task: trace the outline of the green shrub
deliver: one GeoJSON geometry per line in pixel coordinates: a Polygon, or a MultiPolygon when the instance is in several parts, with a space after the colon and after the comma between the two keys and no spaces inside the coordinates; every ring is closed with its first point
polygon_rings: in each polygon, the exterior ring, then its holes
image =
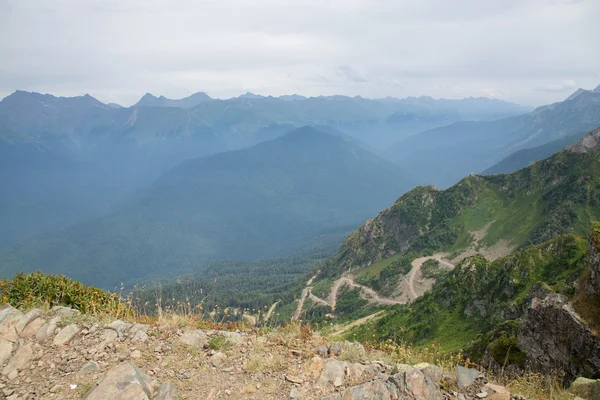
{"type": "Polygon", "coordinates": [[[120,318],[133,316],[133,311],[128,304],[122,302],[116,294],[107,292],[97,288],[85,285],[61,275],[60,276],[47,274],[38,271],[30,274],[19,273],[14,278],[0,280],[0,297],[3,303],[9,303],[14,306],[25,309],[45,305],[51,307],[57,305],[75,308],[83,313],[98,315],[103,314],[120,318]]]}
{"type": "Polygon", "coordinates": [[[216,336],[212,338],[211,338],[208,343],[209,347],[213,350],[224,351],[230,348],[232,345],[228,338],[224,336],[216,336]]]}

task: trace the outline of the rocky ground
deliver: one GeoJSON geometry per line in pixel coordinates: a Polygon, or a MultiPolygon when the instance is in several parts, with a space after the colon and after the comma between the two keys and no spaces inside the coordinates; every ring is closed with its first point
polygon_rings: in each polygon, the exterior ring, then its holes
{"type": "Polygon", "coordinates": [[[0,398],[11,400],[50,399],[121,399],[125,400],[162,399],[320,399],[481,399],[508,400],[516,398],[503,387],[486,382],[485,377],[476,370],[458,367],[455,371],[447,372],[436,366],[427,364],[407,365],[376,358],[378,354],[368,354],[360,344],[347,342],[327,344],[324,339],[307,330],[294,331],[283,328],[274,332],[204,330],[185,327],[186,319],[177,319],[149,324],[134,324],[118,320],[102,321],[64,307],[55,307],[48,311],[34,309],[24,313],[5,304],[0,309],[0,398]]]}

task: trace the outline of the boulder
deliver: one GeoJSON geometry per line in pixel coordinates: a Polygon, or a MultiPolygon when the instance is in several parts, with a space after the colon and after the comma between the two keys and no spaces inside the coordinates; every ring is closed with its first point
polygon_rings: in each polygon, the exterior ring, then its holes
{"type": "Polygon", "coordinates": [[[322,345],[318,346],[316,351],[319,356],[323,358],[327,358],[328,354],[328,350],[326,346],[322,345]]]}
{"type": "Polygon", "coordinates": [[[337,342],[335,342],[331,344],[329,348],[329,355],[334,356],[339,356],[342,352],[342,347],[341,343],[337,342]]]}
{"type": "Polygon", "coordinates": [[[92,388],[84,398],[84,400],[103,400],[108,399],[131,400],[147,400],[152,398],[154,390],[152,380],[134,365],[128,362],[124,362],[108,371],[104,377],[92,388]]]}
{"type": "Polygon", "coordinates": [[[331,384],[335,387],[339,387],[344,385],[345,381],[345,369],[348,363],[333,359],[329,359],[325,364],[320,377],[318,383],[325,386],[331,384]]]}
{"type": "Polygon", "coordinates": [[[36,334],[37,341],[44,341],[48,339],[53,336],[57,328],[57,324],[61,321],[61,317],[59,316],[53,318],[41,327],[36,334]]]}
{"type": "Polygon", "coordinates": [[[106,328],[109,329],[113,330],[117,333],[119,338],[122,338],[127,331],[132,327],[132,324],[130,323],[125,322],[121,320],[116,320],[106,325],[106,328]]]}
{"type": "Polygon", "coordinates": [[[78,370],[78,375],[84,375],[92,372],[97,371],[100,369],[99,364],[94,361],[90,361],[86,363],[78,370]]]}
{"type": "Polygon", "coordinates": [[[216,331],[217,335],[226,337],[229,342],[235,345],[239,345],[241,344],[243,340],[241,334],[236,332],[226,331],[216,331]]]}
{"type": "Polygon", "coordinates": [[[179,338],[179,342],[184,345],[193,346],[203,345],[208,343],[208,336],[204,331],[200,330],[193,330],[184,332],[182,336],[179,338]]]}
{"type": "Polygon", "coordinates": [[[28,338],[33,336],[37,334],[37,333],[43,325],[47,323],[46,319],[40,318],[36,318],[27,324],[20,334],[21,337],[28,338]]]}
{"type": "Polygon", "coordinates": [[[135,333],[132,339],[131,338],[132,342],[137,342],[144,343],[148,340],[148,336],[146,332],[142,330],[140,330],[136,332],[135,333]]]}
{"type": "Polygon", "coordinates": [[[16,331],[19,335],[21,335],[25,328],[33,321],[41,317],[42,313],[42,310],[35,308],[26,313],[18,322],[15,327],[16,331]]]}
{"type": "Polygon", "coordinates": [[[79,331],[79,327],[75,324],[70,324],[61,329],[54,339],[52,343],[56,346],[61,346],[69,343],[75,336],[79,331]]]}
{"type": "Polygon", "coordinates": [[[157,393],[156,400],[177,400],[178,396],[176,391],[173,385],[169,382],[165,382],[160,385],[160,386],[157,393]]]}
{"type": "Polygon", "coordinates": [[[600,369],[600,340],[572,307],[566,296],[554,293],[541,284],[536,284],[524,301],[526,306],[518,328],[517,337],[518,346],[527,356],[526,366],[534,370],[543,371],[552,371],[558,369],[564,371],[566,379],[574,379],[579,376],[594,376],[600,369]]]}
{"type": "Polygon", "coordinates": [[[14,341],[18,340],[18,335],[16,329],[16,327],[24,316],[22,312],[10,306],[8,306],[0,311],[0,337],[1,337],[7,340],[14,341]]]}
{"type": "Polygon", "coordinates": [[[28,366],[29,362],[33,356],[33,347],[31,343],[29,343],[20,347],[7,365],[3,368],[2,373],[3,375],[11,377],[12,376],[17,376],[14,374],[28,366]]]}
{"type": "Polygon", "coordinates": [[[13,343],[4,339],[0,339],[0,366],[4,365],[4,364],[10,357],[12,353],[13,347],[13,343]]]}
{"type": "Polygon", "coordinates": [[[218,352],[211,356],[209,361],[212,366],[216,368],[218,368],[223,364],[227,357],[224,353],[220,352],[218,352]]]}
{"type": "MultiPolygon", "coordinates": [[[[343,389],[341,391],[321,398],[321,400],[344,400],[348,399],[353,400],[370,400],[374,399],[383,400],[387,400],[398,399],[398,390],[393,383],[380,379],[376,380],[359,385],[343,389]]],[[[399,397],[403,399],[407,397],[399,397]]]]}
{"type": "Polygon", "coordinates": [[[118,338],[118,334],[115,330],[111,329],[104,329],[101,334],[100,337],[103,342],[108,343],[112,342],[118,338]]]}
{"type": "Polygon", "coordinates": [[[57,305],[52,307],[50,310],[56,314],[64,316],[80,314],[80,311],[78,310],[67,307],[57,305]]]}
{"type": "Polygon", "coordinates": [[[461,389],[471,386],[475,381],[481,374],[480,372],[475,369],[462,367],[463,366],[456,366],[456,377],[458,388],[461,389]]]}
{"type": "Polygon", "coordinates": [[[574,381],[573,381],[569,389],[569,392],[575,395],[583,398],[587,400],[593,400],[600,399],[600,380],[584,378],[585,377],[579,377],[574,381]]]}
{"type": "Polygon", "coordinates": [[[294,386],[294,387],[291,388],[289,397],[290,399],[291,400],[300,400],[302,399],[302,395],[298,388],[294,386]]]}

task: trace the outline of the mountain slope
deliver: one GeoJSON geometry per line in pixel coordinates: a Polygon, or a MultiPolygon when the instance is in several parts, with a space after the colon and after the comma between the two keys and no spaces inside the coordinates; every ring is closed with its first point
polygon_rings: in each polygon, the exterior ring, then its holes
{"type": "Polygon", "coordinates": [[[563,151],[512,174],[484,176],[471,175],[448,189],[441,191],[432,186],[415,188],[398,199],[395,204],[364,224],[349,236],[336,257],[329,262],[330,268],[324,273],[331,276],[348,270],[366,266],[399,252],[414,251],[441,251],[460,252],[475,244],[480,247],[493,246],[503,239],[508,246],[519,246],[530,243],[538,243],[566,233],[588,234],[591,228],[592,221],[600,218],[600,128],[589,133],[576,144],[563,151]],[[477,230],[483,230],[483,234],[476,244],[472,233],[477,230]]]}
{"type": "Polygon", "coordinates": [[[503,173],[510,173],[525,167],[538,160],[544,159],[561,150],[575,143],[583,137],[586,133],[578,133],[548,143],[540,146],[520,150],[507,157],[492,167],[481,173],[485,175],[503,173]]]}
{"type": "Polygon", "coordinates": [[[393,147],[392,151],[400,166],[417,172],[416,178],[420,184],[434,184],[442,188],[447,187],[466,175],[483,171],[515,152],[522,149],[541,145],[580,132],[585,132],[600,125],[600,92],[585,91],[572,99],[539,108],[529,114],[501,119],[496,121],[462,122],[430,130],[408,138],[393,147]]]}
{"type": "Polygon", "coordinates": [[[246,149],[187,161],[161,176],[139,199],[117,212],[87,223],[68,228],[55,234],[34,238],[15,248],[0,253],[2,276],[9,276],[20,270],[32,270],[40,267],[47,272],[67,274],[77,279],[111,288],[121,282],[132,283],[142,279],[200,270],[208,262],[220,259],[251,259],[274,253],[277,248],[291,245],[297,239],[317,236],[338,228],[356,224],[391,201],[398,193],[408,189],[409,183],[394,165],[342,138],[322,133],[311,128],[302,128],[280,138],[246,149]]]}

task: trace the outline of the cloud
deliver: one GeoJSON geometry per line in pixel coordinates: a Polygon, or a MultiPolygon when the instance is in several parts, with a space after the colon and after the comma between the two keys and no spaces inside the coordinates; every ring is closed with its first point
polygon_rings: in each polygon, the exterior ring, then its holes
{"type": "Polygon", "coordinates": [[[535,90],[549,92],[557,92],[562,93],[567,91],[571,91],[577,88],[575,81],[571,79],[567,79],[562,82],[554,84],[548,84],[537,87],[535,90]]]}
{"type": "Polygon", "coordinates": [[[562,95],[559,85],[571,80],[585,88],[593,88],[599,83],[600,59],[598,48],[600,4],[597,0],[458,0],[451,2],[443,0],[342,0],[293,2],[288,0],[75,0],[4,0],[0,4],[0,97],[18,89],[69,95],[89,93],[104,101],[132,104],[145,92],[179,98],[202,89],[214,97],[230,97],[246,91],[275,95],[294,93],[309,95],[345,94],[371,97],[431,95],[435,97],[494,96],[527,104],[542,104],[559,100],[562,95]]]}

